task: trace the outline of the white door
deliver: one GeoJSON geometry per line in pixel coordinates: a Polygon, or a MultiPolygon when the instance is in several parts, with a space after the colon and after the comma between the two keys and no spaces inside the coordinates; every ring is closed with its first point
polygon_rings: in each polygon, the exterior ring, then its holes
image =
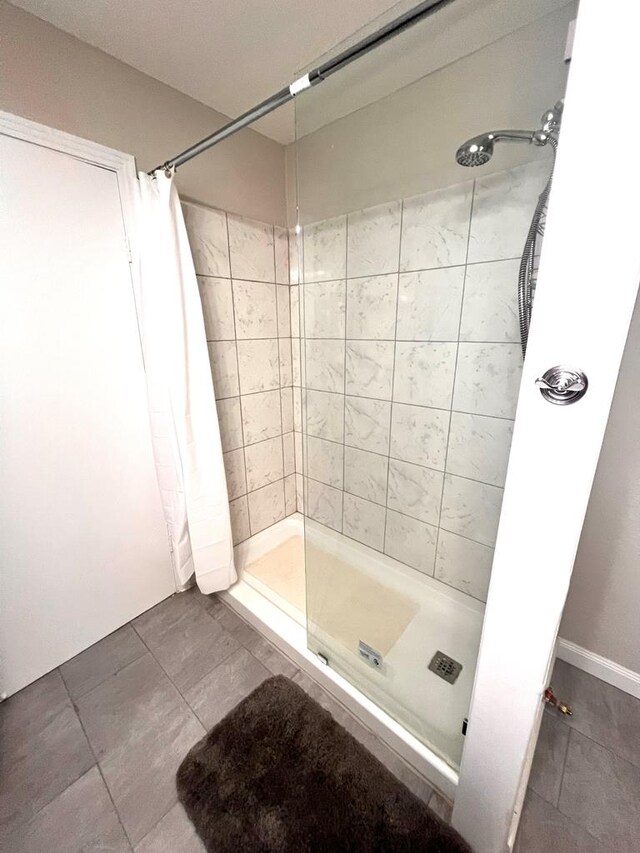
{"type": "Polygon", "coordinates": [[[151,449],[143,365],[139,341],[117,172],[24,140],[0,134],[2,205],[0,263],[0,318],[2,373],[0,453],[1,488],[0,507],[0,691],[9,696],[172,593],[175,588],[151,449]]]}
{"type": "Polygon", "coordinates": [[[640,53],[637,45],[640,11],[626,0],[581,0],[558,155],[545,232],[532,324],[524,367],[461,772],[452,823],[470,841],[476,853],[503,853],[512,847],[538,729],[561,616],[640,279],[640,172],[632,156],[633,146],[640,137],[640,112],[637,108],[637,85],[640,78],[640,53]],[[550,367],[563,366],[584,371],[588,380],[587,394],[569,406],[546,402],[535,383],[550,367]],[[612,119],[603,123],[598,120],[599,109],[612,119]]]}

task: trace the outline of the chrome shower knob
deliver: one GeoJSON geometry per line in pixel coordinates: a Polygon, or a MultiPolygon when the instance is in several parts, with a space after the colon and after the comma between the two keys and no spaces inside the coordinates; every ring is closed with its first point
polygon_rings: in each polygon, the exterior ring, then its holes
{"type": "Polygon", "coordinates": [[[535,381],[535,386],[539,388],[543,397],[549,402],[558,405],[567,405],[575,402],[585,395],[588,387],[588,381],[586,375],[581,371],[576,370],[561,366],[556,366],[546,371],[543,376],[535,381]]]}

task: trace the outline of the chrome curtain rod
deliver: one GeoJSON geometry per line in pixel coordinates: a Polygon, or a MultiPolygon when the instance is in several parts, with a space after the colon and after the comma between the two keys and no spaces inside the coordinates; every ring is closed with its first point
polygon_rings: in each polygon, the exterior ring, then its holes
{"type": "Polygon", "coordinates": [[[412,26],[450,4],[454,0],[425,0],[413,8],[325,63],[317,67],[278,92],[213,133],[151,171],[150,176],[160,169],[170,172],[195,157],[288,102],[301,92],[320,83],[331,75],[412,26]]]}

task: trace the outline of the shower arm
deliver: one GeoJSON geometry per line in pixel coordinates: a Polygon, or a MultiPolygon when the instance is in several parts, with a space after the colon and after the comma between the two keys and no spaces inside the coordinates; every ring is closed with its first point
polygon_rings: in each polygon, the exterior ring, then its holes
{"type": "Polygon", "coordinates": [[[153,176],[156,171],[163,170],[167,175],[183,164],[277,109],[292,99],[301,92],[320,83],[325,79],[376,48],[453,2],[453,0],[424,0],[410,10],[356,43],[351,47],[306,74],[215,132],[154,169],[149,174],[153,176]]]}
{"type": "Polygon", "coordinates": [[[486,134],[487,138],[494,142],[496,141],[517,142],[526,141],[534,145],[542,146],[546,144],[548,140],[548,133],[538,130],[534,131],[518,130],[498,130],[486,134]]]}

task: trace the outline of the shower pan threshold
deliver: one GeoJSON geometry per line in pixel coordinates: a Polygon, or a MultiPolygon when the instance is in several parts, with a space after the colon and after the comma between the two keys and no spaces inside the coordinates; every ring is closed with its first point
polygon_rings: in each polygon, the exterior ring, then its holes
{"type": "Polygon", "coordinates": [[[296,513],[250,538],[235,549],[239,580],[232,588],[219,594],[224,602],[274,644],[302,670],[341,703],[378,737],[406,761],[413,769],[451,801],[454,799],[459,776],[456,770],[336,671],[321,661],[317,655],[308,649],[305,614],[263,582],[246,571],[248,566],[291,538],[304,536],[303,516],[296,513]]]}

